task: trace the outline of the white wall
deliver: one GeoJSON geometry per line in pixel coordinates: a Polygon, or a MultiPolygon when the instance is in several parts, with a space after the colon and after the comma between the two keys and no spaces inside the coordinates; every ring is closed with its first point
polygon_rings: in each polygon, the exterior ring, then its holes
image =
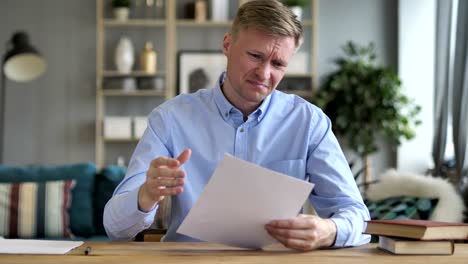
{"type": "Polygon", "coordinates": [[[19,0],[0,0],[0,55],[5,52],[7,43],[15,31],[23,30],[28,33],[32,44],[40,51],[47,63],[46,72],[38,79],[25,83],[19,83],[8,80],[6,84],[6,101],[4,141],[4,163],[10,165],[79,162],[94,161],[95,78],[95,0],[43,0],[39,1],[19,0]]]}
{"type": "Polygon", "coordinates": [[[434,69],[436,5],[436,0],[399,0],[399,5],[398,24],[399,28],[398,41],[398,62],[399,75],[405,88],[406,94],[415,100],[422,107],[422,111],[420,115],[423,124],[417,128],[416,138],[408,142],[404,142],[398,149],[397,162],[397,166],[398,170],[419,173],[424,173],[428,168],[431,160],[433,129],[434,69]]]}

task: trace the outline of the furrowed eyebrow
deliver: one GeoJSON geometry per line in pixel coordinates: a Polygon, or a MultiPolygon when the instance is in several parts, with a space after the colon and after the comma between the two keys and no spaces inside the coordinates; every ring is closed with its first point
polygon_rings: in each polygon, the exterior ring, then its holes
{"type": "MultiPolygon", "coordinates": [[[[258,56],[262,58],[265,58],[266,55],[263,52],[255,50],[248,50],[247,52],[248,54],[258,56]]],[[[288,66],[287,65],[287,63],[281,59],[277,58],[276,59],[272,59],[271,62],[272,63],[279,66],[284,67],[288,66]]]]}
{"type": "Polygon", "coordinates": [[[284,60],[276,59],[275,59],[271,61],[273,62],[273,63],[280,66],[287,66],[286,62],[282,61],[284,60]]]}

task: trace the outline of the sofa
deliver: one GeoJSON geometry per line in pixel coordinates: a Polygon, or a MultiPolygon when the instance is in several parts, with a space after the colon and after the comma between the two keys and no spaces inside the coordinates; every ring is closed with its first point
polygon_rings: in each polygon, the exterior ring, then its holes
{"type": "Polygon", "coordinates": [[[110,166],[97,170],[96,165],[92,163],[80,163],[55,166],[43,166],[39,165],[23,166],[6,166],[0,165],[0,237],[13,238],[53,239],[68,240],[101,241],[109,241],[103,226],[103,211],[105,205],[112,195],[115,188],[125,176],[125,167],[110,166]]]}

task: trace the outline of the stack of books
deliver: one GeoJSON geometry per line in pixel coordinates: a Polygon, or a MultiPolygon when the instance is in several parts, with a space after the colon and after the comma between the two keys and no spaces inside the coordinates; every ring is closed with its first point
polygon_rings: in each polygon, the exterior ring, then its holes
{"type": "Polygon", "coordinates": [[[438,255],[448,255],[453,254],[455,245],[453,240],[468,240],[468,224],[460,223],[454,223],[407,219],[397,219],[393,220],[373,220],[367,221],[367,227],[364,233],[379,236],[379,248],[390,252],[394,254],[415,254],[438,255]]]}

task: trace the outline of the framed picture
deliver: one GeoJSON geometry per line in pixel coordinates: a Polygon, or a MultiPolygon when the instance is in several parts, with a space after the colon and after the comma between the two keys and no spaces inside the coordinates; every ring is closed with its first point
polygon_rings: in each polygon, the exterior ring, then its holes
{"type": "Polygon", "coordinates": [[[178,73],[177,77],[178,81],[178,92],[179,94],[196,92],[198,89],[205,88],[210,88],[214,86],[221,73],[226,69],[227,61],[225,55],[220,51],[180,51],[178,55],[178,73]]]}

